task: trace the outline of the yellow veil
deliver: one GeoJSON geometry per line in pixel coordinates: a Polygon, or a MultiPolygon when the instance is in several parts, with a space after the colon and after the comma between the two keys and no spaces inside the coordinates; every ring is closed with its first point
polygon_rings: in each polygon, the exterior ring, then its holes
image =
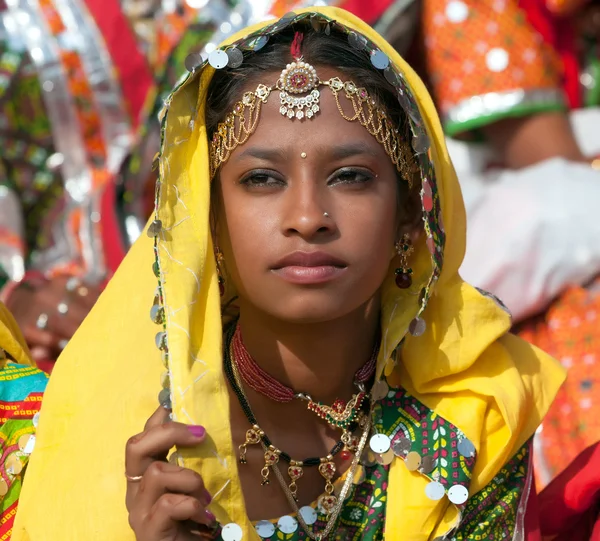
{"type": "MultiPolygon", "coordinates": [[[[161,181],[157,193],[157,217],[163,224],[156,241],[145,236],[135,244],[101,298],[56,365],[43,405],[36,446],[29,469],[13,535],[14,541],[133,540],[125,508],[124,449],[127,438],[139,431],[156,407],[163,365],[154,338],[161,329],[148,317],[157,286],[152,264],[160,276],[166,319],[164,331],[156,340],[168,345],[168,362],[174,415],[179,421],[206,426],[209,442],[182,455],[184,464],[201,472],[215,501],[210,507],[221,523],[235,522],[243,527],[244,539],[258,538],[246,516],[228,420],[228,399],[222,368],[220,298],[209,228],[209,160],[204,115],[207,87],[215,70],[208,65],[188,76],[167,101],[163,123],[163,145],[160,158],[161,181]]],[[[534,433],[562,381],[564,373],[552,359],[508,333],[511,317],[492,299],[463,282],[457,273],[465,247],[465,217],[460,189],[446,149],[437,112],[422,82],[386,41],[354,16],[337,8],[314,8],[296,13],[322,27],[333,24],[350,32],[355,45],[377,52],[378,68],[391,61],[384,74],[398,89],[399,99],[411,117],[424,178],[425,232],[410,263],[414,270],[413,286],[407,291],[393,286],[393,265],[383,291],[382,338],[378,368],[435,412],[457,425],[476,446],[478,456],[470,488],[471,495],[481,489],[534,433]],[[401,355],[394,354],[402,339],[401,355]]],[[[425,496],[426,477],[409,471],[397,460],[390,469],[386,539],[426,540],[444,534],[457,522],[457,509],[445,499],[435,502],[425,496]]],[[[292,15],[274,23],[250,28],[228,41],[257,51],[267,39],[263,36],[280,30],[297,19],[292,15]]]]}
{"type": "Polygon", "coordinates": [[[4,304],[0,302],[0,349],[9,354],[11,358],[15,360],[18,364],[34,366],[24,339],[14,319],[4,304]]]}

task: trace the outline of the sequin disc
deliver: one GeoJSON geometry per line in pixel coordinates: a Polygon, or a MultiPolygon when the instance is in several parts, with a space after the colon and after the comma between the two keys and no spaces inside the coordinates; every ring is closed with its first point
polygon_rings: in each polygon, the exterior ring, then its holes
{"type": "Polygon", "coordinates": [[[461,505],[465,503],[468,499],[469,495],[468,490],[465,486],[461,485],[453,485],[448,491],[448,497],[451,502],[456,505],[461,505]]]}
{"type": "Polygon", "coordinates": [[[367,43],[367,41],[365,37],[353,31],[348,34],[348,41],[350,45],[354,48],[358,50],[365,50],[367,43]]]}
{"type": "Polygon", "coordinates": [[[229,61],[229,57],[225,51],[218,49],[216,49],[210,53],[208,57],[208,61],[211,66],[216,69],[222,69],[226,67],[229,61]]]}
{"type": "Polygon", "coordinates": [[[238,524],[234,523],[230,523],[225,525],[222,529],[221,534],[223,541],[241,541],[243,537],[243,533],[242,529],[238,524]]]}
{"type": "Polygon", "coordinates": [[[426,325],[425,321],[421,318],[417,318],[413,319],[409,325],[409,331],[412,336],[418,337],[424,334],[426,329],[426,325]]]}
{"type": "Polygon", "coordinates": [[[421,465],[422,460],[420,454],[414,451],[412,451],[406,456],[405,461],[406,466],[408,470],[413,472],[418,470],[421,465]]]}
{"type": "Polygon", "coordinates": [[[155,323],[160,325],[163,321],[164,315],[164,310],[162,306],[158,304],[154,304],[151,308],[150,315],[151,320],[155,323]]]}
{"type": "Polygon", "coordinates": [[[190,53],[185,59],[184,63],[185,67],[189,72],[193,72],[202,62],[202,56],[198,53],[190,53]]]}
{"type": "Polygon", "coordinates": [[[441,500],[445,496],[445,491],[444,486],[440,483],[436,481],[432,481],[426,486],[425,491],[427,497],[432,500],[435,501],[441,500]]]}
{"type": "Polygon", "coordinates": [[[378,380],[373,386],[371,392],[371,396],[374,401],[378,401],[386,397],[389,391],[389,387],[384,380],[378,380]]]}
{"type": "Polygon", "coordinates": [[[310,22],[312,27],[314,31],[318,33],[322,30],[323,26],[325,23],[325,21],[321,20],[320,16],[316,15],[314,15],[310,17],[310,22]]]}
{"type": "Polygon", "coordinates": [[[355,473],[353,480],[353,484],[355,485],[359,485],[363,483],[365,481],[366,477],[365,467],[361,465],[359,465],[355,473]]]}
{"type": "Polygon", "coordinates": [[[391,448],[386,452],[382,454],[380,454],[376,455],[376,461],[380,464],[386,466],[390,464],[391,464],[395,457],[395,455],[391,448]]]}
{"type": "Polygon", "coordinates": [[[226,53],[228,57],[228,62],[227,66],[230,68],[237,68],[241,66],[243,62],[243,54],[241,50],[236,47],[234,47],[227,50],[226,53]]]}
{"type": "Polygon", "coordinates": [[[393,86],[395,86],[399,84],[399,80],[397,75],[395,71],[389,66],[384,70],[384,76],[387,81],[393,86]]]}
{"type": "Polygon", "coordinates": [[[169,457],[168,460],[170,464],[176,465],[182,467],[183,467],[184,463],[183,458],[181,454],[177,452],[173,452],[169,457]]]}
{"type": "Polygon", "coordinates": [[[157,348],[161,350],[165,348],[166,342],[166,332],[162,331],[158,333],[157,333],[155,337],[155,343],[157,348]]]}
{"type": "Polygon", "coordinates": [[[306,525],[311,525],[315,524],[318,518],[317,512],[310,506],[303,506],[299,511],[300,516],[302,517],[306,525]]]}
{"type": "Polygon", "coordinates": [[[277,525],[278,529],[285,534],[293,534],[298,528],[298,521],[294,517],[288,516],[284,516],[279,519],[277,525]]]}
{"type": "Polygon", "coordinates": [[[168,409],[171,409],[171,394],[169,389],[167,388],[162,388],[158,395],[158,402],[164,407],[168,409]]]}
{"type": "Polygon", "coordinates": [[[435,468],[436,461],[435,460],[432,456],[426,455],[421,458],[421,465],[419,469],[422,473],[426,474],[430,474],[435,468]]]}
{"type": "Polygon", "coordinates": [[[465,438],[458,442],[457,448],[459,452],[463,457],[470,458],[475,456],[475,448],[472,442],[469,439],[465,438]]]}
{"type": "Polygon", "coordinates": [[[251,41],[249,45],[249,48],[255,51],[257,51],[263,48],[267,43],[269,39],[270,38],[266,35],[261,35],[251,41]]]}
{"type": "Polygon", "coordinates": [[[0,497],[2,497],[6,495],[8,491],[9,488],[8,485],[5,480],[1,477],[0,478],[0,497]]]}
{"type": "Polygon", "coordinates": [[[18,475],[23,469],[23,465],[16,453],[13,453],[6,458],[5,464],[6,472],[13,475],[18,475]]]}
{"type": "Polygon", "coordinates": [[[23,453],[28,455],[32,453],[35,445],[36,439],[35,435],[29,435],[27,434],[20,437],[18,441],[18,447],[23,453]]]}
{"type": "Polygon", "coordinates": [[[427,133],[422,129],[418,128],[417,133],[413,136],[412,141],[412,146],[416,154],[420,154],[425,153],[429,150],[429,139],[427,133]]]}
{"type": "Polygon", "coordinates": [[[384,434],[376,434],[371,437],[370,442],[370,447],[373,452],[377,454],[382,454],[386,452],[390,449],[391,445],[391,441],[389,437],[384,434]]]}
{"type": "Polygon", "coordinates": [[[292,22],[297,16],[295,12],[288,12],[281,17],[273,26],[271,30],[272,33],[275,34],[280,32],[289,26],[292,22]]]}
{"type": "Polygon", "coordinates": [[[256,523],[255,528],[259,536],[264,539],[268,539],[275,533],[276,529],[274,524],[266,520],[262,520],[256,523]]]}
{"type": "Polygon", "coordinates": [[[365,449],[361,457],[361,464],[366,467],[370,467],[374,466],[377,462],[376,461],[376,456],[371,450],[367,449],[365,449]]]}
{"type": "Polygon", "coordinates": [[[392,449],[395,455],[404,459],[410,451],[412,446],[411,441],[403,437],[401,437],[395,441],[392,446],[392,449]]]}
{"type": "Polygon", "coordinates": [[[375,68],[383,70],[389,66],[390,61],[387,55],[378,49],[371,54],[371,62],[375,68]]]}

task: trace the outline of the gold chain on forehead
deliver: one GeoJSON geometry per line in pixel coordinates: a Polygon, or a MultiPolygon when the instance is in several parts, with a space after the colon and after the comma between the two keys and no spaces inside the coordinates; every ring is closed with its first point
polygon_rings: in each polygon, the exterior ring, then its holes
{"type": "Polygon", "coordinates": [[[320,110],[320,86],[327,87],[333,93],[339,113],[346,120],[350,122],[358,121],[382,146],[410,188],[412,188],[412,175],[418,170],[409,144],[401,138],[398,130],[388,118],[386,114],[364,88],[358,87],[351,81],[342,82],[337,76],[324,82],[318,78],[315,68],[309,64],[300,60],[287,65],[274,86],[259,85],[255,91],[244,93],[242,100],[236,103],[232,112],[227,115],[224,121],[217,126],[210,144],[210,176],[212,181],[222,163],[226,162],[237,147],[244,144],[255,131],[259,120],[262,105],[266,103],[273,90],[278,90],[280,95],[280,113],[290,119],[299,121],[312,119],[320,110]],[[340,102],[341,91],[352,105],[353,113],[347,115],[340,102]]]}

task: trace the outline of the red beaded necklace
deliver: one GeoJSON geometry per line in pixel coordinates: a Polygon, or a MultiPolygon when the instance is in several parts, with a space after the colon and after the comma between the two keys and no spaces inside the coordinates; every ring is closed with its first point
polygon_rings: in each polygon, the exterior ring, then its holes
{"type": "MultiPolygon", "coordinates": [[[[283,384],[262,369],[251,356],[244,345],[242,337],[239,322],[233,336],[231,345],[233,353],[233,359],[241,376],[247,385],[255,391],[277,402],[286,403],[291,401],[295,398],[306,398],[306,395],[296,392],[291,388],[283,384]]],[[[355,373],[354,382],[357,386],[367,383],[372,377],[375,371],[379,347],[375,347],[373,353],[368,361],[355,373]]]]}

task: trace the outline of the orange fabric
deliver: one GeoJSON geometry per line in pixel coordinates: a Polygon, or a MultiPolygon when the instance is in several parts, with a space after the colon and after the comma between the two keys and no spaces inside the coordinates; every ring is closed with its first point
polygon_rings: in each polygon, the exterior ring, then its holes
{"type": "MultiPolygon", "coordinates": [[[[567,378],[543,423],[543,428],[540,438],[544,467],[552,477],[556,476],[588,446],[600,440],[600,417],[598,413],[600,406],[600,291],[593,292],[579,287],[573,287],[565,292],[543,315],[525,324],[520,332],[520,336],[544,350],[559,360],[568,371],[567,378]]],[[[596,284],[600,286],[600,278],[596,284]]]]}
{"type": "Polygon", "coordinates": [[[501,92],[519,89],[553,89],[561,87],[561,75],[560,60],[551,47],[544,43],[541,37],[530,24],[524,11],[519,8],[518,0],[428,0],[423,3],[423,25],[425,41],[427,67],[438,105],[444,115],[463,100],[491,92],[501,92]]]}

